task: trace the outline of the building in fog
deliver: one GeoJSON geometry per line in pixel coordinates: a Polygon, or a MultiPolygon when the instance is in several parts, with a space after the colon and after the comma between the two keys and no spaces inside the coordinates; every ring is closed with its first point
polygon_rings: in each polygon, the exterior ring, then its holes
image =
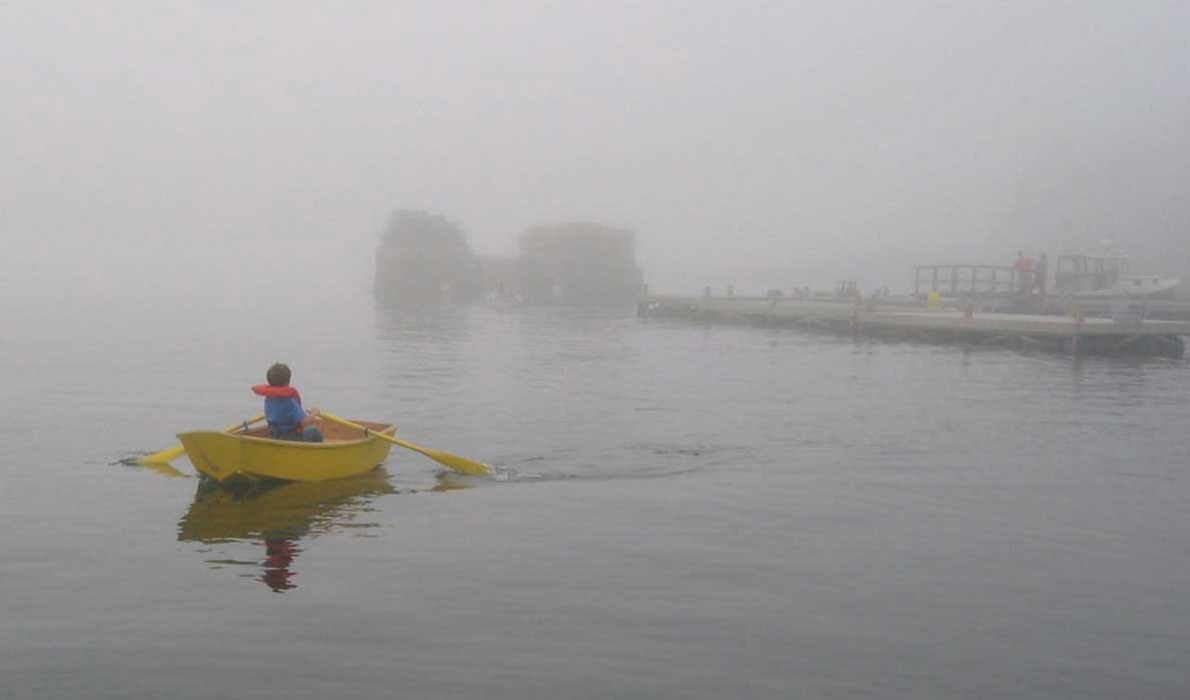
{"type": "Polygon", "coordinates": [[[635,259],[635,235],[631,231],[587,223],[573,223],[556,226],[531,228],[520,237],[520,265],[522,294],[530,303],[543,304],[547,303],[610,305],[635,303],[642,293],[644,276],[635,259]]]}
{"type": "Polygon", "coordinates": [[[467,244],[463,231],[459,226],[444,217],[419,211],[398,211],[390,219],[377,252],[374,287],[377,298],[387,302],[410,303],[436,303],[474,300],[481,291],[480,265],[467,244]]]}
{"type": "Polygon", "coordinates": [[[443,217],[416,211],[400,211],[392,216],[377,252],[375,283],[376,298],[388,302],[433,303],[473,301],[482,293],[492,300],[507,303],[591,305],[634,305],[643,291],[643,274],[635,261],[635,235],[629,231],[584,222],[531,229],[520,236],[520,257],[476,256],[469,250],[462,228],[443,217]]]}

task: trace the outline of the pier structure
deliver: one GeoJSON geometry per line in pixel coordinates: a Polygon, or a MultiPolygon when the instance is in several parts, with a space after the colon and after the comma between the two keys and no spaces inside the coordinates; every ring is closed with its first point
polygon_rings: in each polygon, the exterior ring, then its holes
{"type": "MultiPolygon", "coordinates": [[[[1109,299],[1073,299],[1061,296],[1049,296],[1033,307],[1041,306],[1038,310],[1043,314],[1058,315],[1069,314],[1071,309],[1077,307],[1088,316],[1109,317],[1118,315],[1122,306],[1134,309],[1147,320],[1190,321],[1190,301],[1123,298],[1109,299]]],[[[1003,302],[999,300],[983,300],[980,304],[989,310],[1015,311],[1023,306],[1019,303],[1003,302]]]]}
{"type": "Polygon", "coordinates": [[[1177,285],[1180,280],[1152,276],[1125,278],[1126,263],[1122,260],[1059,255],[1056,273],[1050,276],[1044,264],[1036,274],[1009,266],[960,264],[915,266],[912,298],[924,300],[932,293],[948,304],[976,303],[985,309],[1015,313],[1068,314],[1076,305],[1090,316],[1117,315],[1120,305],[1143,307],[1144,318],[1190,321],[1190,300],[1177,298],[1175,288],[1168,288],[1159,293],[1152,293],[1159,283],[1177,285]]]}
{"type": "Polygon", "coordinates": [[[1088,317],[1079,311],[1071,315],[1017,314],[978,311],[973,304],[959,310],[933,310],[907,305],[885,307],[863,302],[790,300],[778,298],[651,296],[640,301],[638,312],[641,317],[684,319],[697,322],[741,323],[774,327],[817,329],[860,336],[898,338],[926,342],[951,342],[971,345],[1045,349],[1073,354],[1140,355],[1181,358],[1185,351],[1183,336],[1190,335],[1190,322],[1088,317]]]}

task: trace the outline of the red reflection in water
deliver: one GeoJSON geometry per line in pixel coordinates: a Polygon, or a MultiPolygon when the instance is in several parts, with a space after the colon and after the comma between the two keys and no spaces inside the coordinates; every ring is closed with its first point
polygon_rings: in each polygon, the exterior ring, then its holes
{"type": "Polygon", "coordinates": [[[266,552],[266,558],[262,565],[264,575],[259,579],[276,592],[282,592],[298,587],[291,580],[296,574],[288,568],[300,550],[295,539],[287,538],[278,538],[265,540],[266,552]]]}

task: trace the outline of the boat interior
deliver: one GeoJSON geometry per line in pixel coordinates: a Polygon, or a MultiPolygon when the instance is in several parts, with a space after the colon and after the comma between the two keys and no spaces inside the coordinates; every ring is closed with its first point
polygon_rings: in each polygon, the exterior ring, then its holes
{"type": "MultiPolygon", "coordinates": [[[[315,425],[322,431],[325,442],[342,442],[362,439],[363,435],[361,431],[350,428],[325,420],[318,420],[315,425]]],[[[253,426],[249,431],[237,433],[248,437],[269,438],[267,425],[253,426]]],[[[355,423],[374,431],[379,432],[389,428],[392,424],[350,419],[355,423]]]]}

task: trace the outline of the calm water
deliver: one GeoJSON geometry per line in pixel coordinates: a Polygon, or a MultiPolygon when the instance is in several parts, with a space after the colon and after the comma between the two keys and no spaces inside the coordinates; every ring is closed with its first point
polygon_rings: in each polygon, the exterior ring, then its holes
{"type": "Polygon", "coordinates": [[[259,298],[163,301],[150,294],[73,306],[1,301],[0,384],[7,417],[0,424],[0,604],[0,696],[7,698],[632,698],[1187,697],[1190,650],[1190,367],[1185,362],[1085,360],[1041,354],[871,342],[795,332],[641,322],[629,315],[449,309],[418,313],[376,309],[364,293],[288,303],[259,298]],[[248,389],[277,358],[290,362],[307,403],[350,417],[397,420],[406,439],[493,463],[499,478],[480,481],[442,475],[434,462],[395,448],[384,470],[347,482],[237,494],[202,489],[185,459],[174,463],[183,478],[116,462],[172,445],[179,430],[226,425],[260,410],[248,389]]]}

